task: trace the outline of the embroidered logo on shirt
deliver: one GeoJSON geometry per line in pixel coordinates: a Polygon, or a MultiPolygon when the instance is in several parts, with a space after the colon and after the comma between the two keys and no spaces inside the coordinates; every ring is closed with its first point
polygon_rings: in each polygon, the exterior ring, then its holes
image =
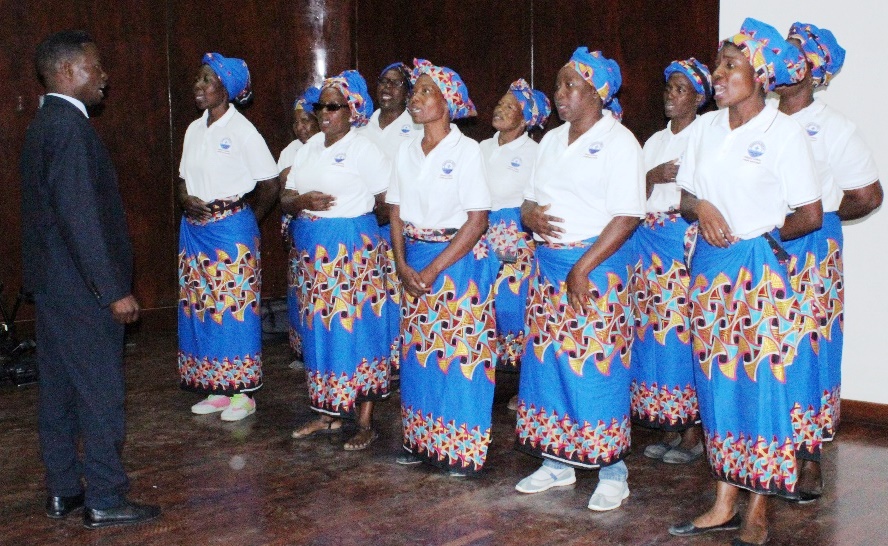
{"type": "Polygon", "coordinates": [[[756,163],[761,163],[760,157],[764,155],[766,151],[766,147],[764,143],[760,141],[753,141],[749,146],[747,151],[747,155],[744,160],[756,163]]]}
{"type": "Polygon", "coordinates": [[[407,135],[411,132],[411,128],[410,125],[406,124],[402,126],[400,130],[402,134],[407,135]]]}
{"type": "Polygon", "coordinates": [[[219,151],[224,152],[228,152],[230,149],[232,145],[230,138],[226,137],[220,141],[219,146],[219,151]]]}
{"type": "Polygon", "coordinates": [[[522,165],[522,161],[520,157],[516,157],[511,160],[510,165],[515,168],[517,169],[518,168],[522,165]]]}
{"type": "Polygon", "coordinates": [[[751,157],[756,158],[760,157],[766,152],[766,148],[764,144],[760,141],[756,141],[751,143],[748,149],[748,153],[751,157]]]}
{"type": "Polygon", "coordinates": [[[340,153],[335,156],[334,155],[334,160],[335,164],[339,164],[343,163],[346,158],[346,154],[344,153],[340,153]]]}
{"type": "Polygon", "coordinates": [[[596,157],[596,154],[603,149],[603,143],[600,141],[596,141],[591,144],[588,149],[584,157],[596,157]]]}
{"type": "Polygon", "coordinates": [[[816,122],[810,122],[805,128],[808,135],[812,137],[816,135],[820,132],[821,128],[816,122]]]}
{"type": "Polygon", "coordinates": [[[446,160],[442,165],[442,171],[444,175],[449,176],[453,171],[455,167],[455,162],[451,160],[446,160]]]}

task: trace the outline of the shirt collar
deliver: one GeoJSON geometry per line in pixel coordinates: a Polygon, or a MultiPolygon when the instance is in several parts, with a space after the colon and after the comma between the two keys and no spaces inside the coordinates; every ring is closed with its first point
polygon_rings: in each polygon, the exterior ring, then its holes
{"type": "MultiPolygon", "coordinates": [[[[732,131],[741,131],[754,130],[763,132],[767,130],[780,112],[773,105],[766,103],[764,108],[750,120],[741,126],[732,131]]],[[[720,115],[715,121],[729,132],[731,132],[728,109],[726,108],[718,111],[720,115]]]]}
{"type": "Polygon", "coordinates": [[[412,131],[414,125],[412,117],[407,109],[406,109],[393,121],[385,128],[381,128],[379,120],[381,114],[381,110],[377,109],[371,117],[370,123],[374,124],[374,128],[380,131],[395,131],[400,132],[402,127],[405,125],[409,125],[412,131]]]}
{"type": "MultiPolygon", "coordinates": [[[[450,123],[450,131],[438,144],[430,153],[428,157],[433,154],[435,154],[440,150],[455,148],[463,136],[457,125],[450,123]]],[[[423,136],[418,136],[420,137],[411,140],[410,146],[417,150],[420,155],[425,155],[422,150],[422,144],[423,136]]]]}
{"type": "Polygon", "coordinates": [[[527,140],[530,140],[530,138],[526,132],[517,138],[512,141],[501,146],[498,145],[498,139],[500,132],[498,131],[494,134],[493,138],[497,149],[508,150],[518,149],[525,144],[527,140]]]}
{"type": "Polygon", "coordinates": [[[319,142],[322,149],[327,150],[333,150],[337,148],[341,147],[345,145],[353,139],[357,133],[357,129],[353,125],[346,134],[335,143],[329,147],[325,147],[324,144],[325,136],[324,138],[323,132],[317,133],[322,136],[319,142]]]}
{"type": "Polygon", "coordinates": [[[405,109],[399,116],[395,121],[400,124],[399,128],[405,124],[409,124],[412,130],[414,124],[413,119],[406,107],[405,109]]]}
{"type": "Polygon", "coordinates": [[[827,104],[819,100],[815,99],[812,103],[793,115],[793,117],[797,116],[801,117],[808,116],[815,116],[824,110],[827,104]]]}
{"type": "Polygon", "coordinates": [[[47,95],[61,98],[69,102],[75,106],[83,113],[85,117],[89,118],[86,108],[83,102],[73,97],[66,95],[58,93],[47,93],[47,95]]]}
{"type": "MultiPolygon", "coordinates": [[[[693,124],[693,122],[686,126],[683,130],[676,134],[672,132],[671,126],[672,120],[667,121],[667,127],[668,133],[669,135],[676,136],[680,135],[689,131],[693,124]]],[[[700,116],[699,114],[695,116],[695,122],[700,116]]]]}
{"type": "MultiPolygon", "coordinates": [[[[618,122],[608,110],[603,110],[601,118],[583,134],[578,137],[570,146],[574,147],[580,142],[585,142],[591,139],[600,138],[611,130],[618,122]]],[[[570,121],[561,126],[564,127],[563,140],[566,147],[569,137],[569,133],[570,121]]]]}
{"type": "MultiPolygon", "coordinates": [[[[236,109],[233,105],[229,103],[227,110],[223,116],[217,120],[211,125],[207,128],[217,127],[225,127],[233,117],[236,109]]],[[[203,126],[207,127],[206,123],[208,119],[209,114],[209,110],[205,110],[202,116],[203,126]]]]}

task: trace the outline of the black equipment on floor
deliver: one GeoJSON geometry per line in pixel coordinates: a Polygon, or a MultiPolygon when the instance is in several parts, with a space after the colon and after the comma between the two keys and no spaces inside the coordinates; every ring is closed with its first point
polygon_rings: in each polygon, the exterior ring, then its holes
{"type": "Polygon", "coordinates": [[[36,383],[38,378],[38,372],[35,352],[36,344],[32,339],[20,340],[16,334],[15,318],[22,303],[28,299],[28,295],[24,291],[20,291],[16,299],[11,312],[8,312],[2,297],[4,285],[0,282],[0,317],[2,321],[0,325],[0,380],[10,379],[17,387],[36,383]]]}

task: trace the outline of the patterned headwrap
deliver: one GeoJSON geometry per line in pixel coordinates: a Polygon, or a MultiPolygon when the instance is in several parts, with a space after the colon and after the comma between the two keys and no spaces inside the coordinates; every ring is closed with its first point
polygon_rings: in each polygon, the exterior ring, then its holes
{"type": "Polygon", "coordinates": [[[241,104],[249,100],[252,96],[249,71],[246,63],[242,59],[232,58],[227,58],[218,53],[205,53],[200,64],[206,64],[216,73],[226,90],[230,101],[241,104]]]}
{"type": "Polygon", "coordinates": [[[622,82],[620,67],[614,60],[605,58],[600,51],[589,52],[588,47],[580,47],[575,50],[566,66],[572,66],[598,93],[601,98],[604,108],[610,110],[618,120],[622,120],[623,109],[614,95],[618,92],[622,82]]]}
{"type": "Polygon", "coordinates": [[[297,98],[293,105],[293,109],[301,109],[308,113],[313,113],[314,109],[313,104],[319,101],[321,90],[317,87],[308,87],[302,95],[297,98]]]}
{"type": "Polygon", "coordinates": [[[749,60],[754,69],[756,80],[767,91],[772,91],[776,86],[798,83],[804,76],[804,58],[798,48],[787,42],[774,27],[748,17],[743,23],[739,33],[722,41],[719,45],[720,50],[727,42],[736,45],[749,60]]]}
{"type": "Polygon", "coordinates": [[[551,113],[551,103],[544,93],[538,90],[532,89],[524,79],[521,78],[510,85],[509,90],[515,97],[522,108],[524,118],[528,129],[537,126],[543,128],[551,113]]]}
{"type": "Polygon", "coordinates": [[[469,96],[467,87],[457,72],[449,68],[434,65],[427,60],[415,58],[413,62],[414,66],[411,77],[413,86],[421,75],[428,74],[441,91],[448,105],[451,119],[459,119],[478,115],[476,109],[469,96]]]}
{"type": "Polygon", "coordinates": [[[325,79],[321,87],[323,89],[329,87],[336,89],[346,98],[351,111],[350,121],[352,126],[361,127],[368,123],[374,108],[373,101],[369,94],[365,80],[357,70],[346,70],[337,76],[325,79]]]}
{"type": "Polygon", "coordinates": [[[664,76],[667,82],[672,73],[677,73],[682,74],[688,78],[697,93],[704,96],[704,101],[698,106],[702,106],[712,97],[712,84],[710,71],[706,65],[692,57],[686,60],[673,61],[664,71],[664,76]]]}
{"type": "Polygon", "coordinates": [[[846,52],[838,43],[832,32],[826,29],[819,28],[812,24],[796,22],[792,26],[789,32],[789,38],[798,39],[801,43],[804,54],[811,68],[814,87],[827,86],[836,72],[840,70],[844,62],[846,52]]]}
{"type": "Polygon", "coordinates": [[[412,69],[402,62],[395,62],[385,67],[379,74],[379,78],[381,78],[390,70],[395,69],[401,74],[405,81],[406,89],[409,94],[412,89],[413,83],[411,76],[412,69]]]}

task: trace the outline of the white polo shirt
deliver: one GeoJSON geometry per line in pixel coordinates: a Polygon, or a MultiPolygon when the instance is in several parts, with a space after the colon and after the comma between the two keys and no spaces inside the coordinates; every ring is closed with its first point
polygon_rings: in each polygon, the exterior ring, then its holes
{"type": "Polygon", "coordinates": [[[616,216],[645,217],[645,183],[642,150],[632,133],[616,120],[609,111],[604,110],[602,119],[568,146],[569,123],[564,124],[546,134],[539,146],[535,167],[525,198],[540,205],[552,205],[547,214],[564,219],[560,226],[565,229],[558,242],[575,242],[598,236],[607,224],[616,216]]]}
{"type": "MultiPolygon", "coordinates": [[[[666,128],[652,135],[645,143],[643,149],[645,169],[645,173],[661,164],[675,160],[680,160],[685,151],[690,133],[690,125],[677,134],[673,134],[670,120],[666,128]]],[[[646,203],[647,212],[666,212],[672,209],[679,209],[681,193],[675,182],[654,184],[652,192],[646,203]]]]}
{"type": "Polygon", "coordinates": [[[310,211],[313,215],[330,218],[353,218],[372,211],[375,203],[374,195],[387,191],[391,177],[391,162],[373,142],[351,128],[345,136],[329,147],[324,146],[325,136],[322,132],[314,135],[297,152],[285,185],[287,189],[295,189],[301,194],[313,191],[318,191],[335,197],[335,205],[326,211],[310,211]]]}
{"type": "Polygon", "coordinates": [[[492,138],[480,142],[480,148],[485,160],[488,182],[492,200],[492,210],[496,211],[505,208],[521,207],[524,197],[524,193],[529,183],[536,157],[537,149],[539,145],[526,134],[502,146],[498,144],[499,131],[492,138]]]}
{"type": "Polygon", "coordinates": [[[358,131],[371,139],[393,162],[400,147],[403,143],[423,134],[423,127],[413,122],[412,118],[406,109],[396,119],[383,129],[379,126],[379,119],[381,111],[377,109],[372,114],[368,124],[358,129],[358,131]]]}
{"type": "Polygon", "coordinates": [[[879,174],[872,152],[864,141],[855,124],[841,114],[816,98],[812,104],[791,116],[806,131],[822,186],[824,212],[838,211],[844,190],[858,189],[869,185],[878,180],[879,174]]]}
{"type": "Polygon", "coordinates": [[[207,128],[208,111],[190,124],[185,134],[179,176],[185,180],[188,193],[207,202],[248,193],[254,188],[257,182],[273,178],[279,174],[275,161],[263,138],[252,124],[230,104],[227,112],[207,128]]]}
{"type": "Polygon", "coordinates": [[[415,138],[400,148],[394,165],[395,175],[386,197],[387,203],[399,205],[401,219],[422,228],[436,229],[461,228],[468,219],[467,211],[490,210],[491,202],[483,159],[478,142],[462,134],[456,125],[450,124],[450,133],[426,156],[421,147],[422,138],[415,138]]]}
{"type": "Polygon", "coordinates": [[[297,151],[304,145],[299,139],[295,139],[285,147],[280,154],[277,164],[278,171],[281,172],[288,168],[291,168],[297,151]]]}
{"type": "Polygon", "coordinates": [[[730,129],[727,109],[704,114],[692,126],[688,146],[677,177],[677,185],[698,197],[709,201],[721,212],[731,229],[732,234],[742,239],[751,239],[784,224],[785,216],[795,208],[820,200],[821,189],[807,137],[798,124],[768,104],[761,112],[748,122],[734,130],[730,129]]]}

